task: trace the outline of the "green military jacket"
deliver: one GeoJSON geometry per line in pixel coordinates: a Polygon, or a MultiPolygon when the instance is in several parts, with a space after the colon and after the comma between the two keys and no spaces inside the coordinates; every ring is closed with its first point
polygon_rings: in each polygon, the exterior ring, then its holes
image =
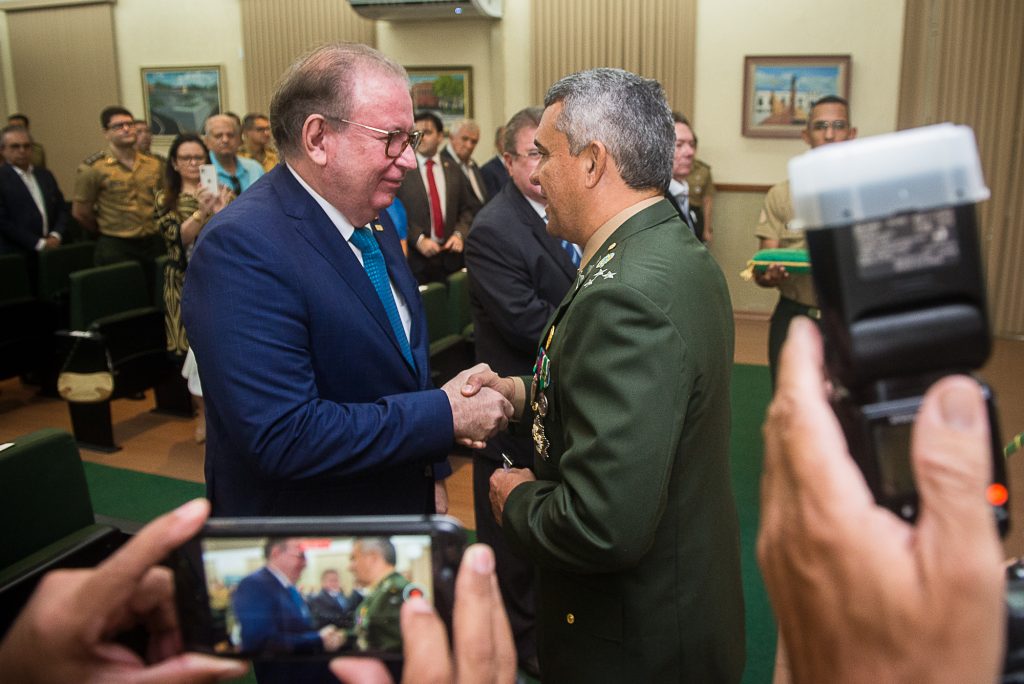
{"type": "Polygon", "coordinates": [[[592,258],[552,318],[542,342],[548,361],[540,363],[546,406],[536,442],[547,455],[535,454],[536,481],[515,487],[504,506],[503,527],[510,542],[539,566],[538,624],[542,679],[553,682],[739,682],[743,671],[745,654],[738,523],[729,469],[730,379],[733,355],[733,318],[727,287],[719,267],[666,200],[640,211],[616,230],[592,258]]]}
{"type": "Polygon", "coordinates": [[[402,644],[400,626],[400,612],[404,597],[403,592],[409,581],[398,572],[393,572],[380,582],[358,607],[354,631],[357,638],[357,649],[361,651],[373,650],[377,651],[402,652],[402,644]]]}

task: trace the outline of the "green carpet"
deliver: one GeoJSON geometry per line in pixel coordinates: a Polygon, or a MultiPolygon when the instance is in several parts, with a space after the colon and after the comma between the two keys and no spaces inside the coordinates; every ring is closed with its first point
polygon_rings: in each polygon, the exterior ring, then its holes
{"type": "MultiPolygon", "coordinates": [[[[743,684],[759,684],[771,681],[775,653],[776,635],[775,625],[756,561],[755,549],[759,512],[759,484],[763,461],[760,429],[771,392],[768,368],[760,366],[736,365],[734,369],[732,383],[732,427],[731,450],[732,477],[740,521],[743,582],[746,612],[747,662],[743,684]]],[[[186,501],[204,494],[204,485],[85,462],[85,469],[95,512],[101,515],[135,521],[146,522],[186,501]]]]}

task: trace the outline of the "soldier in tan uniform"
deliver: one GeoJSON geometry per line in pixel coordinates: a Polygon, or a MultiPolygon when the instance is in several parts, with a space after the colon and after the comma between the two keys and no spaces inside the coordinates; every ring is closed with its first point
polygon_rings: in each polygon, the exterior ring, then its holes
{"type": "MultiPolygon", "coordinates": [[[[712,216],[713,200],[715,192],[715,188],[710,165],[696,157],[693,161],[692,169],[686,179],[689,185],[689,197],[691,203],[702,208],[703,212],[703,232],[702,241],[709,245],[713,240],[712,216]]],[[[696,149],[697,141],[695,136],[694,143],[696,149]]]]}
{"type": "MultiPolygon", "coordinates": [[[[763,272],[754,274],[755,283],[763,287],[774,287],[780,289],[780,299],[772,315],[769,336],[769,364],[774,385],[779,354],[792,318],[799,315],[820,319],[811,276],[807,274],[790,274],[782,265],[772,264],[763,272]]],[[[789,224],[793,217],[788,180],[772,187],[767,194],[755,232],[760,241],[759,248],[807,249],[803,231],[790,229],[789,224]]],[[[858,130],[850,125],[848,102],[838,96],[825,96],[812,105],[806,128],[802,133],[803,140],[812,148],[831,143],[854,139],[858,130]]]]}
{"type": "Polygon", "coordinates": [[[164,241],[157,230],[154,218],[155,197],[162,184],[163,172],[157,159],[134,148],[136,137],[135,119],[125,108],[114,106],[102,110],[101,121],[109,147],[85,159],[78,169],[73,196],[72,215],[89,232],[98,233],[95,260],[97,266],[135,260],[141,264],[146,274],[147,287],[152,288],[154,279],[154,260],[165,253],[164,241]]]}
{"type": "Polygon", "coordinates": [[[279,155],[273,148],[271,138],[271,130],[269,118],[259,113],[250,113],[243,118],[242,131],[243,145],[237,154],[258,161],[266,173],[270,171],[279,163],[279,155]]]}

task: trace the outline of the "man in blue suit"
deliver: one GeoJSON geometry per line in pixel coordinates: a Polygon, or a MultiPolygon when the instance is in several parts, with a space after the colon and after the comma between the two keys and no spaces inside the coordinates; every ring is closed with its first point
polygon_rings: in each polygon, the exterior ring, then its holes
{"type": "Polygon", "coordinates": [[[53,175],[47,169],[31,166],[32,142],[27,129],[20,126],[6,126],[1,133],[2,153],[6,164],[0,167],[0,253],[23,253],[29,257],[30,264],[34,265],[37,252],[60,245],[68,222],[68,213],[64,198],[53,175]]]}
{"type": "Polygon", "coordinates": [[[203,377],[208,429],[206,460],[207,490],[215,515],[316,515],[425,513],[447,504],[435,483],[433,465],[442,463],[455,442],[476,447],[506,425],[512,406],[496,392],[463,397],[465,371],[437,391],[430,383],[426,322],[416,282],[408,269],[395,231],[385,212],[408,170],[416,168],[414,149],[417,143],[407,76],[401,66],[365,45],[341,44],[319,48],[293,65],[271,102],[273,134],[285,161],[224,210],[202,231],[185,280],[183,318],[203,377]]]}
{"type": "MultiPolygon", "coordinates": [[[[296,586],[307,563],[299,538],[270,538],[264,546],[266,566],[243,578],[232,595],[232,606],[240,627],[242,650],[252,653],[268,653],[298,656],[338,651],[345,642],[345,634],[331,624],[318,630],[314,627],[311,614],[296,586]]],[[[330,681],[324,663],[257,663],[256,674],[261,682],[316,681],[330,681]]]]}

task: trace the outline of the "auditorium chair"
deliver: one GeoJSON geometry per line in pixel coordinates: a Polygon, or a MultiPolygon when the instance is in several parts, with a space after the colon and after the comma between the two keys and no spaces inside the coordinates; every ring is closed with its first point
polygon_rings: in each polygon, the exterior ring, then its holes
{"type": "Polygon", "coordinates": [[[167,353],[164,313],[153,305],[141,266],[133,261],[74,272],[70,276],[70,330],[62,333],[65,364],[64,370],[83,374],[110,370],[114,378],[113,394],[107,400],[86,402],[68,401],[75,437],[81,447],[104,451],[115,451],[120,449],[114,442],[110,408],[110,400],[135,396],[152,387],[156,397],[156,411],[190,417],[193,412],[185,381],[180,377],[180,366],[167,353]]]}
{"type": "Polygon", "coordinates": [[[0,549],[0,638],[5,633],[43,575],[51,569],[94,566],[108,556],[127,539],[116,527],[96,523],[83,466],[74,440],[68,433],[54,429],[45,429],[14,439],[12,445],[0,451],[0,549]]]}
{"type": "Polygon", "coordinates": [[[47,308],[32,294],[27,259],[21,254],[0,254],[0,379],[5,379],[36,371],[44,364],[52,337],[52,328],[48,329],[47,308]]]}
{"type": "Polygon", "coordinates": [[[449,299],[448,289],[444,283],[433,282],[419,287],[427,321],[432,381],[438,388],[459,372],[473,364],[473,350],[454,327],[449,299]]]}
{"type": "Polygon", "coordinates": [[[469,281],[466,269],[462,269],[449,275],[447,279],[450,323],[453,331],[471,343],[473,339],[473,327],[469,291],[469,281]]]}

